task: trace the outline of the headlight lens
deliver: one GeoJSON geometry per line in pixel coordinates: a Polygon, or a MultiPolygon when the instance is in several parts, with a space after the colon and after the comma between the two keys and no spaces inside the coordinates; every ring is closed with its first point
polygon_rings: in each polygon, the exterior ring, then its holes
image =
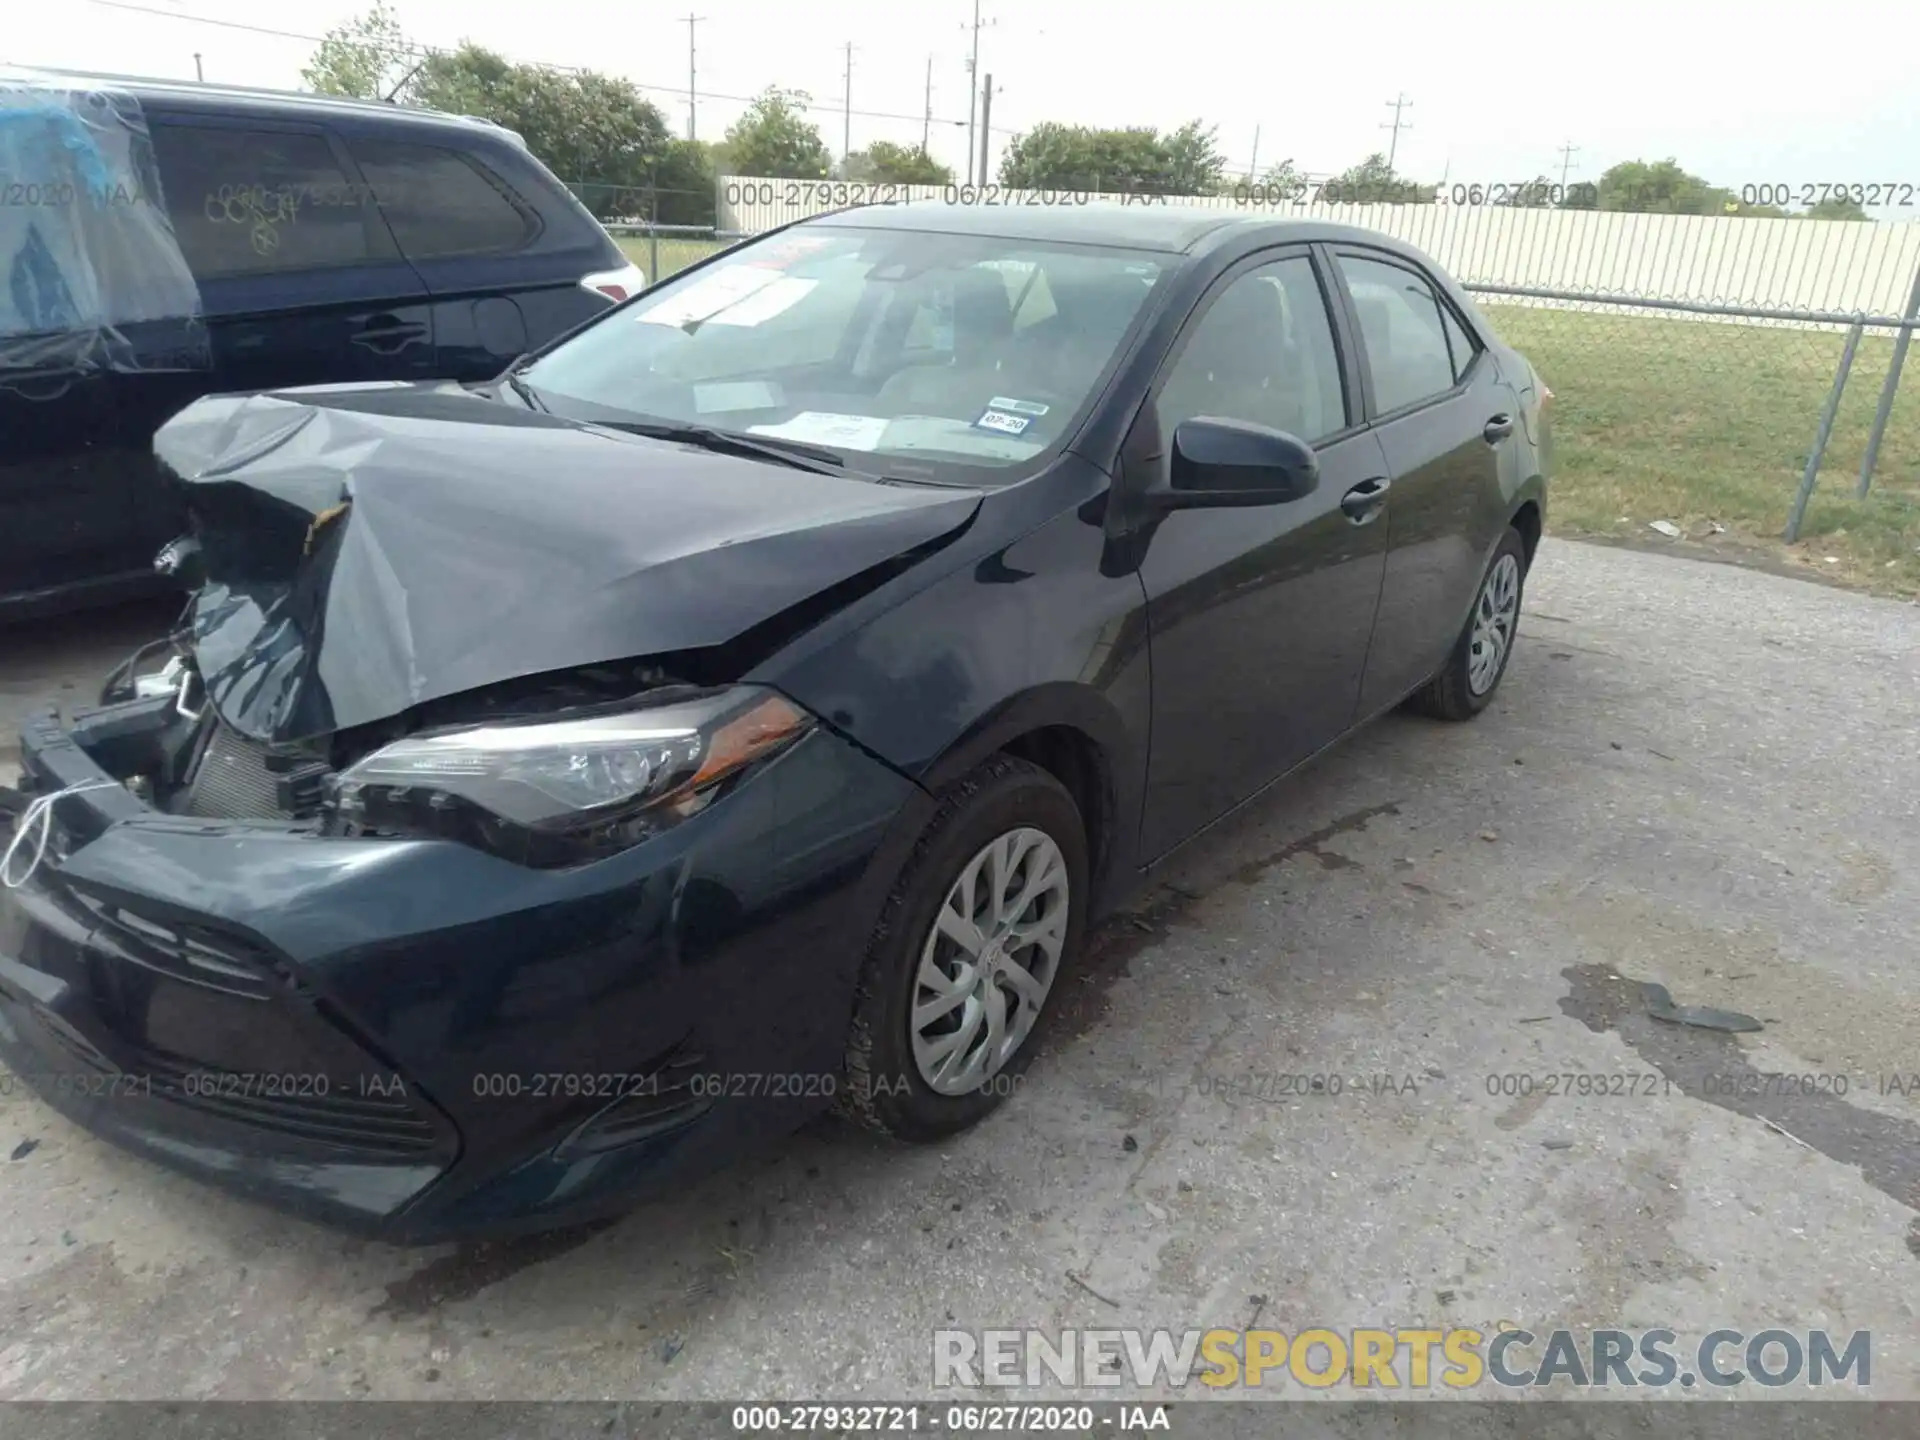
{"type": "Polygon", "coordinates": [[[813,718],[770,690],[744,686],[660,705],[554,720],[508,723],[414,735],[385,746],[342,771],[332,784],[332,810],[337,821],[360,830],[436,835],[471,843],[527,865],[550,866],[578,863],[623,850],[706,806],[728,782],[790,744],[812,727],[813,718]]]}

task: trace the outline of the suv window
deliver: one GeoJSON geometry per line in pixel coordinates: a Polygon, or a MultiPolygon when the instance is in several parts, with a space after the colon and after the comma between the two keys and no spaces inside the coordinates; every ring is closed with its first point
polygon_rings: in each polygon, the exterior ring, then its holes
{"type": "Polygon", "coordinates": [[[405,256],[415,260],[522,250],[538,231],[538,221],[499,178],[468,156],[452,149],[411,143],[354,139],[350,147],[405,256]]]}
{"type": "Polygon", "coordinates": [[[1429,282],[1414,271],[1392,264],[1343,254],[1338,260],[1355,304],[1378,411],[1391,412],[1447,391],[1455,383],[1456,375],[1438,298],[1429,282]]]}
{"type": "Polygon", "coordinates": [[[1310,258],[1299,256],[1263,265],[1231,281],[1209,304],[1162,388],[1156,405],[1161,435],[1169,439],[1180,422],[1200,414],[1260,424],[1312,442],[1345,428],[1346,408],[1338,353],[1325,302],[1310,258]]]}
{"type": "Polygon", "coordinates": [[[325,138],[319,133],[157,123],[150,130],[167,209],[182,253],[197,280],[350,265],[371,259],[366,213],[325,138]]]}

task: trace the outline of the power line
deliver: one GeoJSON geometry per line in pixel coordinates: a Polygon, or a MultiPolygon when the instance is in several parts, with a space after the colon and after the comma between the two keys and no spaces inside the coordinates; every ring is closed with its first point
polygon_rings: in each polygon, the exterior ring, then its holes
{"type": "Polygon", "coordinates": [[[1388,156],[1388,170],[1392,173],[1397,155],[1397,143],[1402,129],[1411,129],[1411,123],[1402,121],[1402,110],[1411,108],[1412,102],[1405,97],[1404,92],[1398,92],[1395,100],[1387,103],[1394,112],[1394,118],[1390,125],[1383,125],[1379,128],[1389,128],[1393,131],[1388,156]]]}
{"type": "Polygon", "coordinates": [[[850,135],[851,125],[852,73],[855,44],[850,40],[845,43],[845,83],[843,117],[843,157],[851,153],[850,135]]]}
{"type": "Polygon", "coordinates": [[[688,56],[689,66],[687,94],[689,107],[688,124],[688,138],[690,142],[696,139],[697,90],[696,83],[696,50],[695,35],[697,24],[704,18],[690,13],[681,20],[689,26],[689,41],[688,56]]]}
{"type": "MultiPolygon", "coordinates": [[[[971,29],[971,54],[967,64],[969,79],[969,111],[967,123],[968,141],[968,184],[975,184],[976,113],[979,107],[979,37],[982,27],[998,23],[995,19],[982,20],[980,12],[980,0],[974,0],[971,26],[962,25],[962,29],[971,29]]],[[[983,174],[979,179],[980,183],[986,182],[983,174]]]]}
{"type": "MultiPolygon", "coordinates": [[[[322,43],[327,37],[190,14],[131,3],[126,0],[89,0],[95,5],[314,44],[322,43]]],[[[919,114],[854,109],[851,113],[860,117],[914,122],[928,119],[919,114]]],[[[449,55],[456,52],[445,47],[403,42],[397,48],[401,53],[418,56],[449,55]]],[[[541,69],[570,74],[593,73],[588,68],[533,60],[513,62],[541,69]]],[[[686,92],[684,87],[652,84],[628,80],[634,89],[678,96],[686,92]]],[[[750,104],[761,97],[707,91],[708,99],[750,104]]],[[[969,124],[966,119],[932,117],[931,123],[964,128],[969,124]]],[[[811,110],[830,110],[837,107],[828,102],[809,101],[802,107],[811,110]]]]}
{"type": "Polygon", "coordinates": [[[1580,148],[1569,142],[1559,149],[1563,159],[1562,168],[1561,193],[1564,198],[1566,191],[1566,185],[1570,169],[1572,155],[1578,153],[1580,148]]]}

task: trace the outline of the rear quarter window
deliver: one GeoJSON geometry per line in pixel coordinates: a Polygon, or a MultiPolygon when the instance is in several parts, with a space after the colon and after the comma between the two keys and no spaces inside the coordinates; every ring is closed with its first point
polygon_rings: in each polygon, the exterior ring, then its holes
{"type": "Polygon", "coordinates": [[[498,174],[474,157],[454,148],[416,143],[355,138],[350,143],[351,150],[403,253],[411,260],[519,252],[540,234],[542,223],[534,208],[498,174]]]}

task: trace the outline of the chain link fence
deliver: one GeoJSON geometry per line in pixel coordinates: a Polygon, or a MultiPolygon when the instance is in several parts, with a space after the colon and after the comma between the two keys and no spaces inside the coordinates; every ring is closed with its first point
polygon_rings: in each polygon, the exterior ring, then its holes
{"type": "Polygon", "coordinates": [[[1810,561],[1843,577],[1920,595],[1920,402],[1904,377],[1901,335],[1911,336],[1913,316],[1840,314],[1470,284],[1478,303],[1502,336],[1529,356],[1555,393],[1556,521],[1576,532],[1639,538],[1651,527],[1675,538],[1807,542],[1810,561]]]}

